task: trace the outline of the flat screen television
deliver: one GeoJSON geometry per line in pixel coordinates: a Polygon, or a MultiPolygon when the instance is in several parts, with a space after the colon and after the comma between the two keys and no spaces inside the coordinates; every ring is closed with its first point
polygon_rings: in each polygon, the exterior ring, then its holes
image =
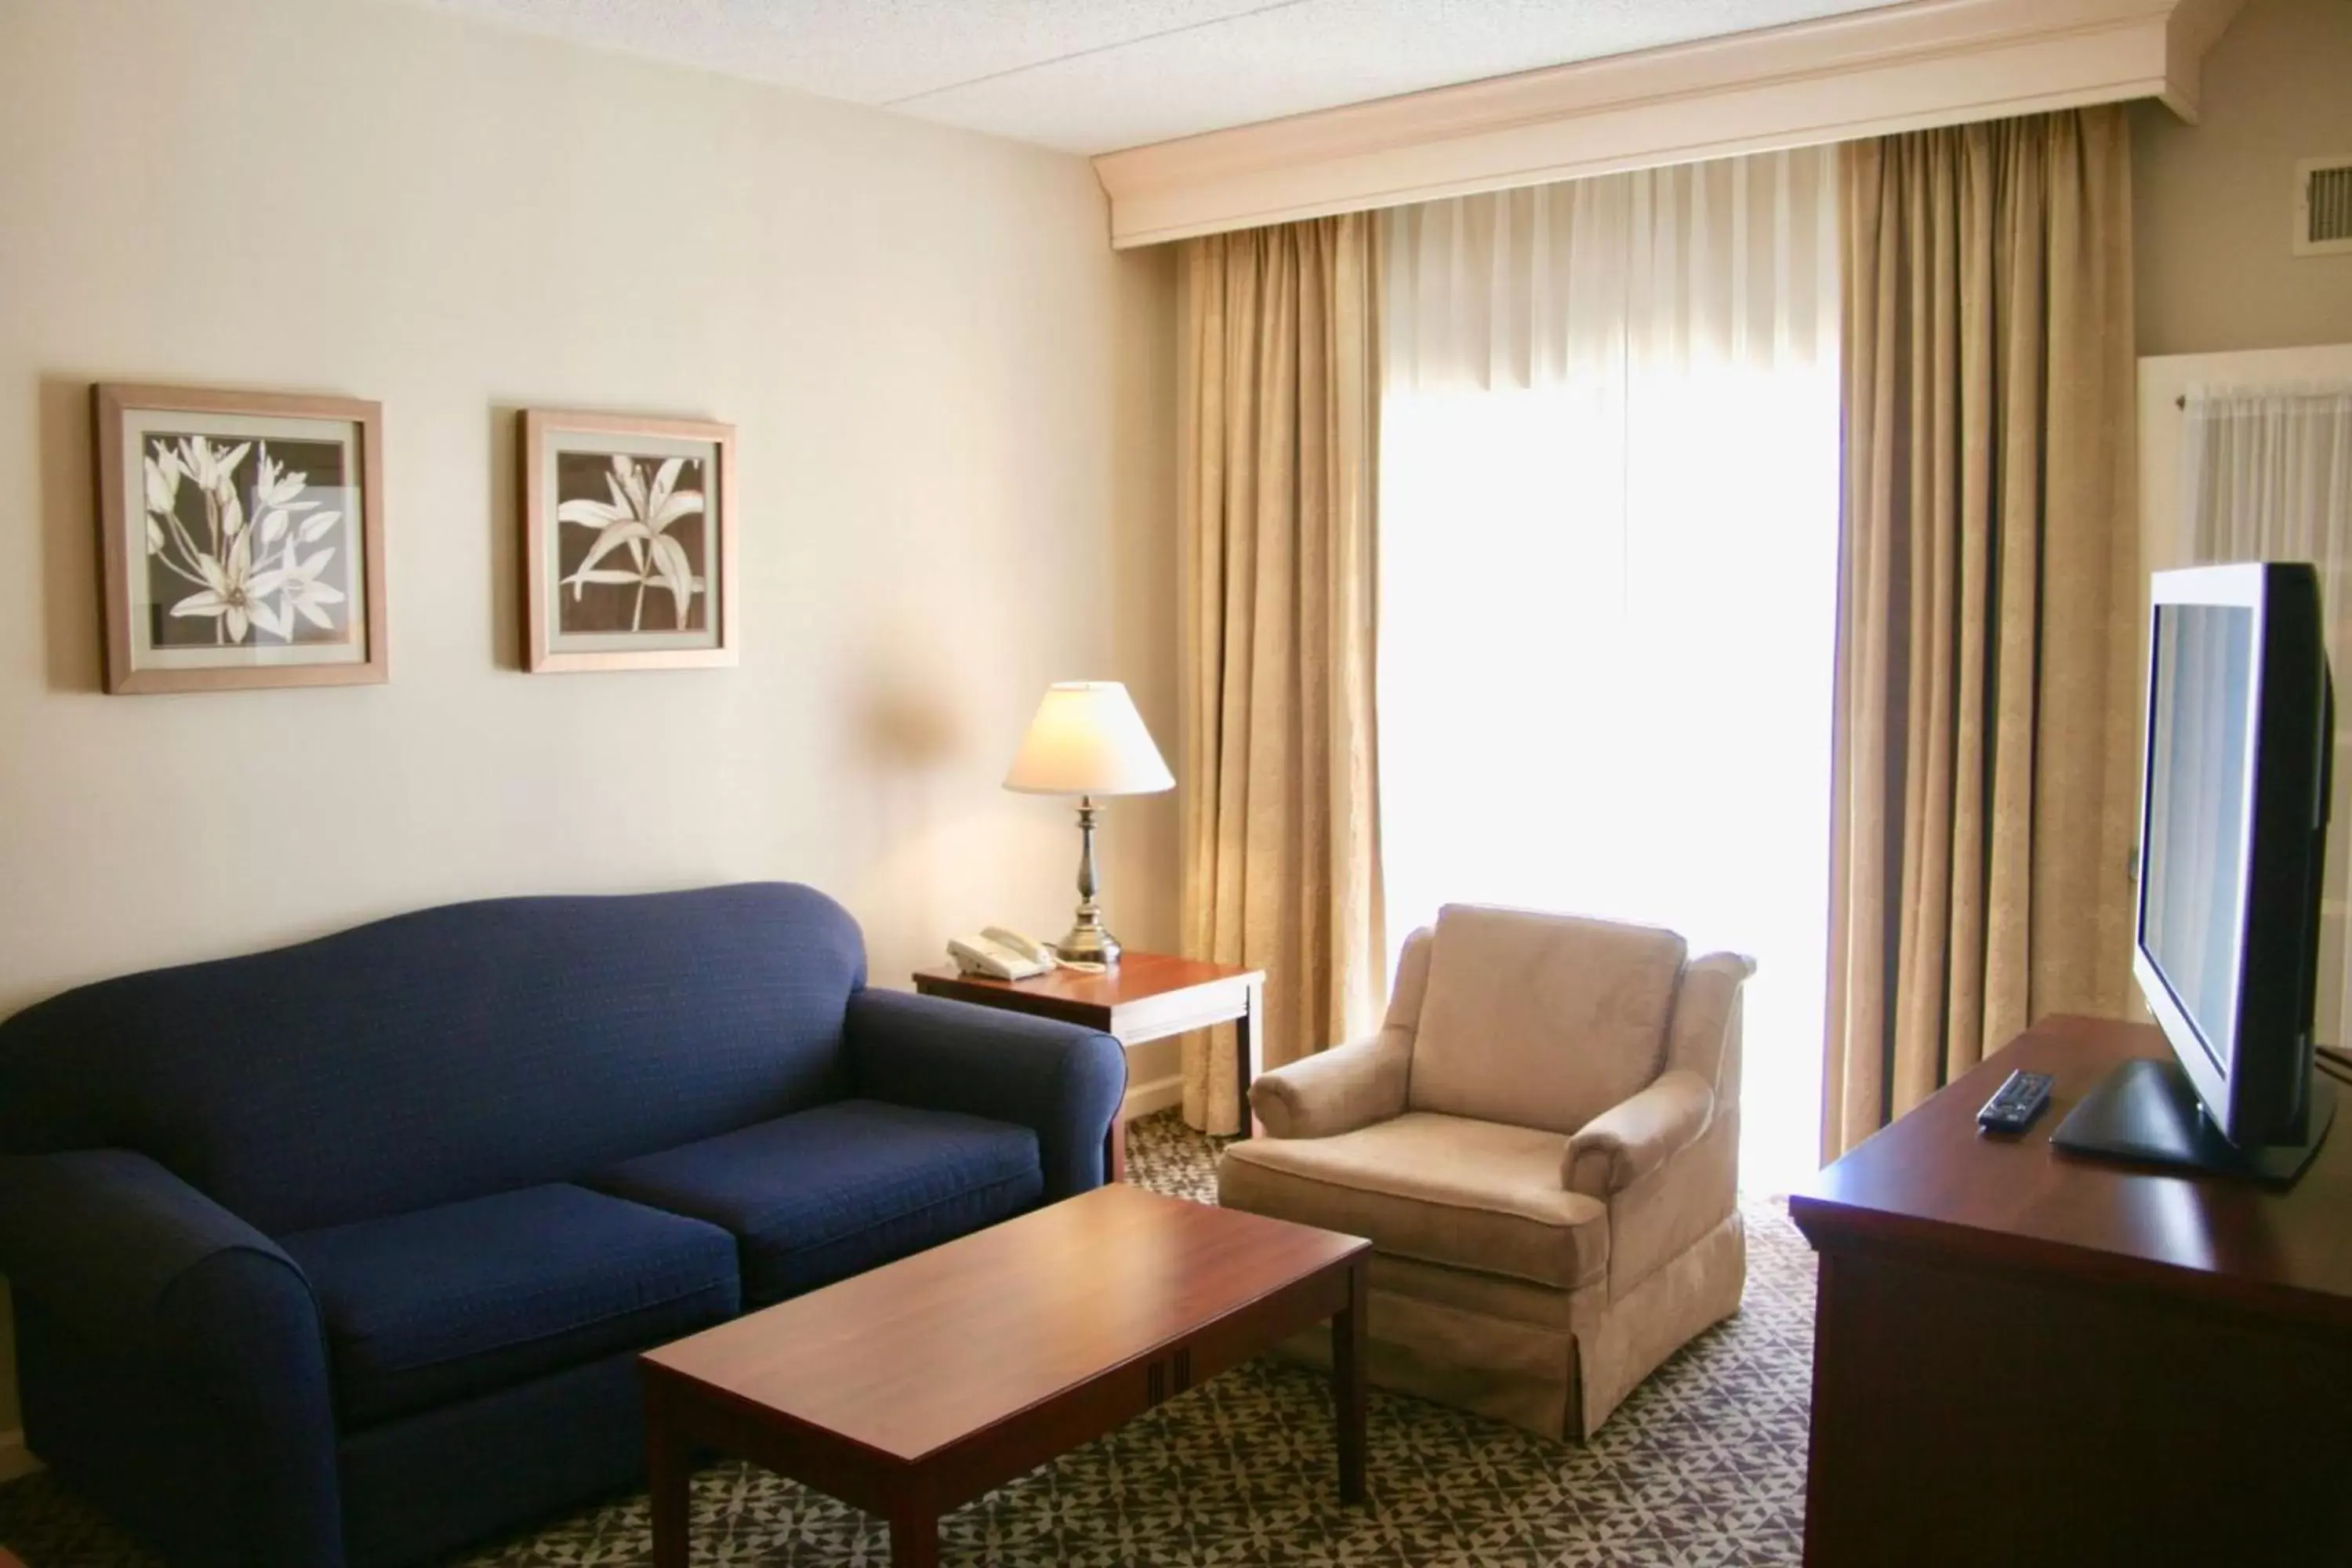
{"type": "Polygon", "coordinates": [[[2298,1173],[2326,1131],[2335,1100],[2328,1083],[2313,1076],[2313,1025],[2333,734],[2332,700],[2318,576],[2308,563],[2255,563],[2156,573],[2152,580],[2134,973],[2173,1057],[2130,1062],[2093,1090],[2053,1135],[2061,1149],[2288,1182],[2298,1173]]]}

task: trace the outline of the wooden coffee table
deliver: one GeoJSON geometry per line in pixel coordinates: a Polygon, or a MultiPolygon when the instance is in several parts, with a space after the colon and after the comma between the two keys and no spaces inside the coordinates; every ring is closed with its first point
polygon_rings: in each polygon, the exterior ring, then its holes
{"type": "Polygon", "coordinates": [[[656,1568],[687,1568],[690,1453],[703,1447],[749,1459],[888,1520],[894,1563],[903,1568],[937,1563],[939,1517],[1318,1322],[1332,1321],[1339,1496],[1349,1504],[1365,1500],[1365,1299],[1370,1242],[1114,1184],[686,1339],[643,1355],[656,1568]]]}

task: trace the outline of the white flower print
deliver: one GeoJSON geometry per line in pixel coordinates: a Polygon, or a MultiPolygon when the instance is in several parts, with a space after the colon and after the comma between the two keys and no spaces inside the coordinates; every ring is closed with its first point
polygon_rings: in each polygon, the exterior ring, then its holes
{"type": "Polygon", "coordinates": [[[283,634],[283,621],[257,598],[251,569],[251,532],[243,531],[231,541],[225,562],[208,554],[197,555],[197,569],[206,587],[175,604],[171,612],[175,616],[211,616],[225,623],[226,641],[242,644],[247,638],[250,622],[257,620],[267,628],[283,634]]]}
{"type": "Polygon", "coordinates": [[[287,618],[284,628],[271,627],[282,636],[291,637],[290,615],[297,613],[321,630],[332,630],[334,624],[326,608],[345,602],[345,595],[340,589],[318,581],[319,574],[330,563],[336,551],[331,546],[303,560],[280,567],[255,580],[252,587],[257,594],[278,596],[278,613],[287,618]]]}
{"type": "Polygon", "coordinates": [[[578,498],[559,504],[558,521],[598,531],[578,567],[562,580],[576,603],[591,584],[634,587],[631,630],[641,628],[646,588],[658,584],[672,595],[674,627],[686,629],[694,595],[706,591],[707,580],[695,574],[686,546],[665,531],[677,520],[706,511],[705,497],[699,489],[676,488],[690,460],[673,457],[660,463],[649,484],[643,469],[632,456],[615,454],[606,479],[610,502],[578,498]],[[627,547],[633,569],[599,565],[624,544],[627,547]]]}
{"type": "Polygon", "coordinates": [[[281,464],[264,441],[227,445],[201,437],[150,437],[143,462],[146,546],[150,560],[193,588],[170,605],[173,617],[211,619],[216,644],[245,646],[257,630],[285,641],[295,640],[299,622],[331,634],[338,628],[331,607],[347,603],[346,592],[320,576],[339,552],[332,543],[314,549],[343,516],[306,497],[310,476],[281,464]],[[200,529],[181,515],[184,485],[194,489],[204,510],[200,529]],[[237,474],[248,457],[254,458],[249,479],[240,486],[237,474]]]}

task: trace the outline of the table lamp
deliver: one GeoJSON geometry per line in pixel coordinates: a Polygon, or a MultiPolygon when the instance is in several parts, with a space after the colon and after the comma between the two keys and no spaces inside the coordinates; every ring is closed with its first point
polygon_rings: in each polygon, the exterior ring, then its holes
{"type": "Polygon", "coordinates": [[[1076,795],[1082,845],[1076,885],[1080,899],[1073,929],[1056,946],[1060,957],[1070,962],[1117,964],[1121,947],[1104,925],[1094,844],[1097,796],[1155,793],[1173,788],[1174,780],[1123,685],[1117,682],[1061,682],[1049,687],[1011,765],[1003,787],[1025,794],[1076,795]]]}

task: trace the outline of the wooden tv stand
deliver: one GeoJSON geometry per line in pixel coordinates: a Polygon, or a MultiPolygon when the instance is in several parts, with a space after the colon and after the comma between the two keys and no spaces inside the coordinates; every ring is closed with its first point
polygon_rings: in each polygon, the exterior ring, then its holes
{"type": "Polygon", "coordinates": [[[2063,1016],[2045,1020],[1828,1168],[1790,1206],[1820,1257],[1805,1548],[1811,1568],[1886,1564],[2306,1563],[2352,1562],[2352,1125],[2337,1124],[2292,1189],[2156,1173],[2066,1156],[2049,1147],[2049,1132],[2087,1090],[2121,1060],[2168,1054],[2154,1026],[2063,1016]],[[2016,1068],[2053,1074],[2053,1101],[2021,1139],[1980,1137],[1974,1113],[2016,1068]]]}

